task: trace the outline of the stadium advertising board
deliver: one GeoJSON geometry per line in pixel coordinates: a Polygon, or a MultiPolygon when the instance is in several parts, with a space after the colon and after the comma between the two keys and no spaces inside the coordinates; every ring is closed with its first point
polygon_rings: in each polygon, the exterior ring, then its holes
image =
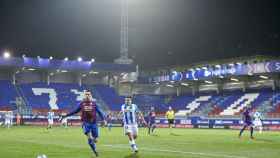
{"type": "MultiPolygon", "coordinates": [[[[224,128],[239,129],[239,127],[242,127],[243,123],[244,122],[238,119],[207,119],[193,118],[191,119],[176,119],[175,121],[176,127],[186,128],[190,128],[194,127],[199,128],[224,128]]],[[[269,119],[263,121],[263,125],[269,129],[280,129],[280,120],[278,119],[269,119]]],[[[161,127],[167,127],[168,121],[165,119],[157,119],[157,121],[156,121],[160,128],[161,127]]]]}
{"type": "Polygon", "coordinates": [[[206,69],[198,68],[200,69],[193,69],[183,72],[172,71],[171,74],[167,75],[158,76],[152,77],[151,81],[154,82],[172,81],[191,80],[205,79],[207,78],[223,76],[231,76],[231,75],[235,76],[244,75],[248,75],[264,73],[280,72],[280,61],[270,61],[272,62],[267,62],[248,64],[242,64],[230,65],[221,65],[218,67],[210,67],[206,69]]]}

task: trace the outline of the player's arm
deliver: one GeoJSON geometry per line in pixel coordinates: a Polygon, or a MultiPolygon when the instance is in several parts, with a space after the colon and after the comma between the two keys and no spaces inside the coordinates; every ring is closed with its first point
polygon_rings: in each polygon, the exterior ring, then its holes
{"type": "Polygon", "coordinates": [[[81,111],[81,106],[79,105],[75,110],[69,113],[64,116],[61,117],[61,120],[65,118],[73,115],[76,114],[81,111]]]}
{"type": "Polygon", "coordinates": [[[103,121],[105,122],[105,116],[101,109],[100,110],[99,106],[96,106],[96,112],[97,112],[99,116],[102,120],[103,121]]]}
{"type": "Polygon", "coordinates": [[[123,106],[121,107],[121,111],[118,113],[117,118],[120,119],[121,119],[124,114],[125,110],[123,106]]]}
{"type": "Polygon", "coordinates": [[[264,117],[261,113],[260,115],[260,119],[263,123],[264,117]]]}

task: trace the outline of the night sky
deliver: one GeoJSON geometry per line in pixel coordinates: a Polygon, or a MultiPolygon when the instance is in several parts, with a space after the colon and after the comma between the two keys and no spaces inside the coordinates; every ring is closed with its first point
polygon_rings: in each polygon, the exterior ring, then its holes
{"type": "MultiPolygon", "coordinates": [[[[280,56],[280,5],[279,0],[158,0],[129,0],[129,51],[130,57],[134,59],[136,63],[145,68],[173,65],[186,64],[195,62],[261,54],[280,56]]],[[[53,56],[60,59],[67,57],[74,59],[79,55],[89,60],[93,57],[99,62],[111,62],[119,56],[120,44],[120,23],[121,5],[120,0],[0,0],[0,51],[9,50],[16,56],[20,56],[24,54],[35,57],[39,55],[43,57],[53,56]]]]}

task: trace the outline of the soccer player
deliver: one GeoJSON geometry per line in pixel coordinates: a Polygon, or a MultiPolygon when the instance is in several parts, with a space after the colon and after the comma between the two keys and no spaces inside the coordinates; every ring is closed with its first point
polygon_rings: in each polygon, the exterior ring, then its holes
{"type": "Polygon", "coordinates": [[[12,124],[12,118],[13,120],[12,112],[7,111],[5,114],[5,125],[4,123],[5,127],[10,128],[12,124]]]}
{"type": "Polygon", "coordinates": [[[47,130],[52,128],[54,121],[54,113],[51,109],[48,113],[47,117],[48,121],[48,123],[47,130]]]}
{"type": "Polygon", "coordinates": [[[150,135],[152,132],[153,134],[156,127],[155,119],[156,115],[154,107],[151,107],[151,111],[149,112],[148,119],[148,134],[150,135]]]}
{"type": "Polygon", "coordinates": [[[253,125],[254,123],[254,128],[258,128],[259,129],[259,133],[261,134],[263,130],[263,126],[262,121],[263,118],[261,113],[256,111],[254,114],[254,118],[253,125]]]}
{"type": "Polygon", "coordinates": [[[241,129],[239,134],[239,138],[241,138],[242,134],[247,127],[250,127],[250,138],[253,139],[254,139],[253,134],[253,129],[252,118],[250,114],[250,110],[248,106],[243,113],[242,115],[242,119],[244,122],[243,128],[241,129]]]}
{"type": "Polygon", "coordinates": [[[98,105],[94,102],[90,91],[89,92],[88,90],[84,92],[85,97],[83,100],[74,111],[71,112],[66,115],[61,117],[61,119],[63,119],[69,116],[71,116],[77,113],[81,112],[81,119],[83,123],[82,124],[83,131],[85,135],[86,135],[88,139],[88,143],[96,157],[100,156],[99,155],[96,149],[96,145],[98,138],[99,135],[98,130],[98,126],[96,122],[97,120],[97,113],[101,118],[105,125],[106,123],[106,121],[104,119],[104,115],[102,111],[100,109],[98,105]]]}
{"type": "Polygon", "coordinates": [[[131,98],[130,96],[125,98],[125,105],[124,103],[121,107],[121,111],[120,113],[123,117],[124,131],[127,136],[128,136],[129,142],[130,145],[133,152],[137,154],[138,150],[136,143],[135,142],[136,138],[137,140],[138,132],[137,115],[139,115],[144,123],[145,123],[144,117],[138,108],[137,105],[133,104],[132,103],[132,96],[131,98]]]}
{"type": "Polygon", "coordinates": [[[111,112],[109,112],[106,119],[107,121],[107,126],[109,131],[111,131],[112,127],[112,116],[111,112]]]}
{"type": "MultiPolygon", "coordinates": [[[[169,109],[166,113],[166,118],[167,118],[170,130],[174,127],[174,125],[175,121],[174,123],[175,113],[171,106],[169,106],[169,109]]],[[[169,132],[172,133],[172,131],[169,132]]]]}
{"type": "Polygon", "coordinates": [[[63,120],[62,118],[61,125],[65,128],[69,127],[68,126],[68,118],[66,116],[63,120]]]}

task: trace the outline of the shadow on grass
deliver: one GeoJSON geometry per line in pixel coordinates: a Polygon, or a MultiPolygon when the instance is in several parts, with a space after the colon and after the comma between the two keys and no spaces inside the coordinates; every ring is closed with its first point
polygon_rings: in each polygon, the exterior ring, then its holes
{"type": "Polygon", "coordinates": [[[141,158],[139,154],[132,153],[132,154],[126,156],[123,158],[141,158]]]}
{"type": "Polygon", "coordinates": [[[276,141],[269,139],[268,139],[259,138],[255,139],[255,141],[260,142],[270,143],[274,143],[276,141]]]}
{"type": "Polygon", "coordinates": [[[181,136],[181,135],[173,133],[170,133],[170,135],[175,136],[181,136]]]}

